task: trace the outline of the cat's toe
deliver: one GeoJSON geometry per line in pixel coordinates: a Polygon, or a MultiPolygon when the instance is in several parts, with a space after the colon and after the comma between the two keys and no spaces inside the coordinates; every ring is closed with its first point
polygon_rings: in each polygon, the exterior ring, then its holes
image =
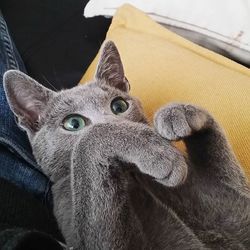
{"type": "Polygon", "coordinates": [[[153,166],[151,175],[155,178],[156,181],[162,183],[163,185],[171,187],[176,186],[182,184],[185,180],[187,175],[188,167],[185,158],[177,149],[172,146],[169,147],[164,149],[154,153],[153,160],[149,159],[148,162],[151,166],[153,166]]]}
{"type": "Polygon", "coordinates": [[[181,159],[180,159],[176,161],[172,169],[167,176],[161,179],[156,179],[156,181],[166,186],[170,187],[174,187],[180,185],[184,183],[187,177],[188,169],[186,162],[181,159]]]}
{"type": "Polygon", "coordinates": [[[207,113],[202,110],[192,105],[178,104],[171,104],[164,107],[159,110],[156,114],[154,120],[155,129],[160,135],[169,140],[179,140],[189,136],[193,133],[203,128],[207,120],[207,113]]]}

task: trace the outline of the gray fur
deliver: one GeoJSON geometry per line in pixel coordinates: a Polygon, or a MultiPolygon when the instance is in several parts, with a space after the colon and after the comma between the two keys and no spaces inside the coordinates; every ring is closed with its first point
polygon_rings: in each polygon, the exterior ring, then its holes
{"type": "Polygon", "coordinates": [[[118,51],[112,42],[107,42],[104,47],[94,81],[87,84],[59,92],[54,92],[43,87],[29,77],[18,71],[8,71],[4,76],[4,86],[11,109],[17,116],[21,126],[27,131],[36,160],[53,183],[52,188],[54,203],[54,213],[69,247],[76,249],[210,249],[250,249],[250,193],[245,176],[220,127],[206,111],[192,105],[174,104],[161,108],[154,117],[154,129],[148,126],[139,101],[128,94],[129,85],[125,76],[118,51]],[[86,118],[87,126],[82,130],[75,132],[66,131],[62,127],[62,121],[68,114],[80,114],[86,118]],[[117,96],[123,97],[129,104],[129,110],[119,115],[115,115],[111,112],[110,103],[117,96]],[[171,143],[172,140],[184,140],[188,150],[187,160],[171,143]]]}

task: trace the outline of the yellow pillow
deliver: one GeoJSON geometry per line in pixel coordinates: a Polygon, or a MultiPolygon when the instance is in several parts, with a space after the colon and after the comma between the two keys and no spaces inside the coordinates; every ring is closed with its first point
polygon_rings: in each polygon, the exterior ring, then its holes
{"type": "MultiPolygon", "coordinates": [[[[192,43],[169,31],[153,21],[142,12],[129,5],[124,5],[117,12],[114,17],[106,38],[115,42],[119,50],[124,66],[126,75],[130,82],[132,95],[136,96],[141,100],[148,118],[152,119],[154,112],[163,105],[170,102],[183,102],[196,104],[207,109],[217,120],[225,130],[231,144],[237,156],[249,177],[250,177],[250,70],[228,59],[192,43]]],[[[98,58],[98,55],[81,80],[81,84],[93,78],[98,58]]]]}

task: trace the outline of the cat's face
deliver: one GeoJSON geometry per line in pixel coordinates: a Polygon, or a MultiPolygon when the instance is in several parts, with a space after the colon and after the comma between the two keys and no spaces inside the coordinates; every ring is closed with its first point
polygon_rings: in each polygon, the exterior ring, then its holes
{"type": "Polygon", "coordinates": [[[119,54],[115,46],[112,42],[108,42],[104,45],[94,81],[74,88],[57,92],[52,91],[45,88],[34,80],[19,71],[8,71],[4,76],[4,85],[8,101],[12,110],[18,118],[20,126],[26,130],[30,140],[34,155],[37,161],[44,169],[49,168],[61,169],[64,176],[65,174],[64,166],[70,164],[70,155],[73,150],[75,144],[88,127],[98,123],[113,122],[119,122],[125,120],[129,120],[135,122],[146,122],[141,106],[138,100],[132,97],[128,94],[129,86],[127,79],[125,78],[123,69],[119,54]]]}

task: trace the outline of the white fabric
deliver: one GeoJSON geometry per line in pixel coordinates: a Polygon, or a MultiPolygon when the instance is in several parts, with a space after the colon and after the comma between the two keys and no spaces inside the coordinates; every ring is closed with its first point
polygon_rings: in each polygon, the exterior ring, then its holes
{"type": "Polygon", "coordinates": [[[84,17],[91,17],[99,15],[109,16],[113,16],[117,8],[118,8],[125,3],[129,3],[145,12],[153,19],[158,22],[168,25],[199,33],[204,35],[209,38],[209,43],[221,44],[222,50],[224,50],[232,56],[237,58],[250,65],[250,0],[150,0],[90,0],[86,6],[84,12],[84,17]]]}

